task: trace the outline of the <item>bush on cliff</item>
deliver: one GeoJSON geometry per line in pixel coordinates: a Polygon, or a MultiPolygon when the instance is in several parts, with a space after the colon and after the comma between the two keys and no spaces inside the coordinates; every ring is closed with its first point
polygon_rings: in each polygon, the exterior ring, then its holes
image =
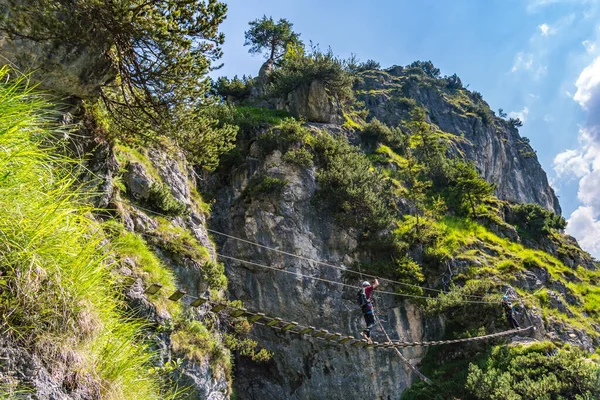
{"type": "Polygon", "coordinates": [[[282,60],[279,67],[274,69],[270,75],[272,82],[271,93],[275,96],[285,98],[290,93],[304,85],[308,85],[315,81],[322,83],[330,95],[335,96],[342,104],[354,100],[352,87],[355,78],[349,71],[344,61],[334,55],[331,49],[324,52],[315,47],[307,53],[301,46],[290,46],[282,60]]]}
{"type": "Polygon", "coordinates": [[[318,165],[317,179],[319,186],[317,198],[324,200],[342,223],[364,230],[377,230],[387,226],[391,220],[390,206],[388,202],[391,196],[389,184],[384,175],[373,167],[369,159],[354,146],[350,145],[344,137],[334,137],[325,132],[321,132],[314,141],[314,148],[318,165]]]}

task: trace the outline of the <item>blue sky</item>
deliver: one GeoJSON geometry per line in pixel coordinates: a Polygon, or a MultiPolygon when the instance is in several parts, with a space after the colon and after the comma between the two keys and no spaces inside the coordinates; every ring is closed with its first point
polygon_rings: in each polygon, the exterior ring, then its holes
{"type": "Polygon", "coordinates": [[[600,95],[600,61],[595,64],[600,54],[600,0],[423,0],[418,2],[403,0],[278,0],[224,0],[229,6],[228,18],[221,27],[226,36],[222,69],[214,72],[213,76],[256,75],[264,59],[249,54],[243,44],[248,22],[264,15],[289,19],[306,43],[311,40],[324,48],[330,46],[336,54],[346,59],[353,52],[362,60],[375,59],[384,67],[396,64],[405,65],[415,60],[430,60],[445,74],[457,73],[470,89],[479,91],[494,110],[501,108],[525,121],[520,133],[530,138],[540,161],[559,196],[564,216],[571,221],[567,232],[578,238],[584,248],[600,258],[600,95]]]}

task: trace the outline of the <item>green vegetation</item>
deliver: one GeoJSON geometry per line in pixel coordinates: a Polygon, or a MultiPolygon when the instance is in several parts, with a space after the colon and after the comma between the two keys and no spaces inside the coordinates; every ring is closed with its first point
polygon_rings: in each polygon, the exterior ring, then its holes
{"type": "Polygon", "coordinates": [[[299,148],[301,149],[296,149],[288,151],[282,158],[283,161],[295,164],[302,167],[309,167],[313,165],[313,156],[311,152],[304,148],[299,148]]]}
{"type": "Polygon", "coordinates": [[[302,41],[298,38],[301,36],[292,30],[293,24],[285,19],[280,19],[277,23],[270,17],[263,16],[261,19],[257,19],[249,23],[250,29],[245,32],[245,46],[251,46],[249,50],[251,54],[261,53],[266,51],[269,60],[276,60],[282,57],[289,46],[302,46],[302,41]]]}
{"type": "Polygon", "coordinates": [[[308,53],[301,46],[289,46],[278,67],[271,72],[270,77],[272,83],[271,92],[272,96],[285,98],[288,94],[301,87],[309,85],[314,82],[319,82],[323,84],[329,95],[336,97],[341,104],[351,103],[354,98],[352,87],[355,77],[347,68],[346,62],[336,57],[330,48],[326,53],[314,47],[308,53]]]}
{"type": "Polygon", "coordinates": [[[260,145],[265,154],[269,154],[276,149],[278,149],[285,153],[290,147],[301,145],[307,141],[310,134],[307,128],[306,128],[298,121],[293,118],[286,118],[277,125],[273,127],[267,132],[260,135],[257,139],[258,144],[260,145]]]}
{"type": "Polygon", "coordinates": [[[110,134],[124,140],[155,144],[163,136],[169,137],[187,152],[190,161],[201,164],[209,168],[214,167],[219,154],[229,149],[236,134],[235,126],[218,124],[207,111],[206,93],[211,86],[207,74],[212,68],[212,62],[220,58],[224,35],[219,32],[219,26],[225,18],[227,9],[225,4],[216,0],[170,0],[160,1],[126,0],[115,2],[85,0],[74,3],[68,0],[40,0],[32,2],[9,2],[5,12],[0,12],[0,30],[10,35],[53,44],[57,47],[66,46],[72,51],[88,49],[97,60],[94,73],[110,74],[111,66],[115,67],[114,78],[100,88],[100,96],[111,123],[110,134]]]}
{"type": "Polygon", "coordinates": [[[244,191],[244,196],[252,198],[256,198],[261,196],[276,195],[280,193],[288,182],[285,179],[264,175],[252,178],[246,187],[244,191]]]}
{"type": "Polygon", "coordinates": [[[374,117],[370,122],[364,125],[362,129],[362,135],[366,140],[370,140],[382,143],[387,145],[394,149],[399,150],[403,149],[406,145],[406,135],[403,134],[402,130],[398,127],[391,128],[381,122],[374,117]]]}
{"type": "Polygon", "coordinates": [[[493,195],[495,186],[482,179],[472,162],[469,163],[460,161],[454,163],[451,173],[451,178],[448,186],[449,198],[457,211],[464,215],[469,213],[464,211],[466,207],[470,208],[472,216],[477,217],[477,213],[475,207],[476,204],[480,204],[486,199],[493,195]]]}
{"type": "MultiPolygon", "coordinates": [[[[162,264],[162,263],[140,235],[132,232],[126,231],[122,225],[111,220],[104,224],[104,229],[111,241],[112,250],[119,256],[119,261],[123,262],[126,259],[135,266],[134,272],[137,276],[141,277],[144,282],[161,284],[165,292],[172,293],[176,290],[176,286],[174,274],[162,264]]],[[[168,301],[163,295],[155,295],[152,300],[159,310],[166,310],[174,317],[178,315],[181,311],[179,303],[168,301]]]]}
{"type": "Polygon", "coordinates": [[[368,158],[355,147],[349,144],[344,137],[334,137],[326,132],[322,132],[315,137],[313,146],[316,154],[316,161],[319,168],[317,172],[317,179],[319,186],[317,198],[322,201],[331,209],[342,224],[349,225],[364,230],[374,231],[385,227],[391,220],[389,199],[391,199],[389,184],[381,172],[373,168],[368,158]]]}
{"type": "Polygon", "coordinates": [[[212,372],[218,376],[219,369],[214,367],[222,366],[228,375],[227,377],[231,382],[231,376],[228,374],[231,369],[231,362],[229,352],[222,342],[217,339],[212,332],[209,331],[205,325],[198,321],[183,319],[175,325],[175,329],[171,337],[173,349],[176,353],[194,362],[202,362],[208,357],[210,363],[213,367],[212,372]]]}
{"type": "Polygon", "coordinates": [[[586,359],[584,353],[577,348],[566,348],[558,351],[554,356],[551,352],[556,348],[550,343],[539,343],[529,346],[508,347],[502,346],[494,348],[491,355],[483,366],[470,365],[467,379],[466,388],[469,394],[478,399],[532,400],[545,398],[580,399],[591,399],[600,397],[600,368],[596,362],[586,359]]]}
{"type": "Polygon", "coordinates": [[[148,202],[151,207],[164,214],[176,216],[184,215],[187,211],[187,206],[183,203],[175,199],[167,185],[160,183],[153,183],[149,188],[148,202]]]}
{"type": "Polygon", "coordinates": [[[47,145],[42,146],[52,133],[48,129],[55,118],[44,101],[29,90],[23,89],[21,81],[7,81],[8,70],[3,68],[0,72],[0,189],[0,262],[2,273],[0,303],[0,312],[3,316],[2,331],[12,340],[39,355],[46,365],[61,364],[65,359],[76,360],[63,367],[74,370],[75,387],[90,387],[105,399],[163,399],[171,396],[163,391],[161,380],[147,372],[153,357],[141,340],[139,324],[126,318],[115,278],[110,274],[112,253],[103,251],[104,236],[97,223],[89,219],[91,210],[74,189],[73,180],[69,174],[73,161],[52,154],[47,145]]]}
{"type": "Polygon", "coordinates": [[[244,76],[240,79],[237,75],[231,80],[225,77],[221,77],[213,84],[213,91],[218,95],[222,97],[229,102],[242,102],[246,100],[250,97],[253,85],[254,85],[254,78],[244,76]]]}
{"type": "Polygon", "coordinates": [[[562,230],[566,228],[566,220],[561,216],[553,213],[536,204],[524,204],[520,205],[516,205],[512,207],[512,214],[506,221],[516,226],[519,231],[519,233],[529,235],[534,238],[547,237],[554,230],[562,230]]]}
{"type": "MultiPolygon", "coordinates": [[[[434,378],[435,383],[430,387],[420,381],[402,395],[403,400],[434,399],[439,400],[450,398],[489,400],[497,399],[518,400],[559,399],[595,399],[600,395],[600,369],[596,362],[586,357],[580,349],[567,346],[561,349],[548,341],[529,345],[508,346],[501,344],[477,355],[473,354],[472,350],[454,359],[443,363],[435,362],[435,367],[422,368],[423,372],[434,378]]],[[[428,354],[426,358],[433,362],[432,354],[428,354]]]]}
{"type": "Polygon", "coordinates": [[[173,256],[180,257],[185,261],[186,260],[195,262],[199,267],[204,279],[208,284],[210,288],[217,289],[224,289],[227,285],[227,280],[224,274],[224,266],[217,262],[213,262],[210,257],[209,251],[206,247],[202,246],[189,230],[172,224],[167,220],[161,217],[157,217],[158,226],[152,233],[148,240],[153,244],[159,247],[173,256]]]}

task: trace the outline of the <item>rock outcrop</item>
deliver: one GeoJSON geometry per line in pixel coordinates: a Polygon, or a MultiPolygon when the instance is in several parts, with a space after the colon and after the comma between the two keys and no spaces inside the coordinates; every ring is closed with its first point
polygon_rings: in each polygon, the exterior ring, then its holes
{"type": "Polygon", "coordinates": [[[328,94],[324,84],[316,80],[308,84],[302,85],[295,90],[288,94],[287,98],[277,103],[277,108],[286,110],[296,117],[303,118],[308,121],[322,123],[343,124],[344,118],[341,106],[336,98],[328,94]]]}
{"type": "Polygon", "coordinates": [[[520,136],[517,129],[510,126],[507,121],[490,115],[487,123],[465,106],[472,101],[465,89],[453,94],[437,85],[427,84],[417,79],[411,79],[402,67],[394,67],[384,71],[369,71],[363,75],[363,81],[358,87],[359,99],[364,101],[372,116],[392,126],[398,125],[408,116],[412,100],[426,109],[431,122],[435,123],[442,131],[454,134],[468,140],[460,142],[459,146],[465,158],[473,161],[486,181],[496,184],[496,195],[501,199],[519,203],[536,203],[556,213],[561,214],[559,202],[533,150],[526,139],[520,136]]]}

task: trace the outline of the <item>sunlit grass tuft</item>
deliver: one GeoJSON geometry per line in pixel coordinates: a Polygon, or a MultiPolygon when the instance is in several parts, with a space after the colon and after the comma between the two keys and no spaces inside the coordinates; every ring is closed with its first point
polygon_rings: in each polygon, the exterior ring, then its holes
{"type": "Polygon", "coordinates": [[[9,70],[3,67],[0,71],[0,176],[0,259],[1,281],[0,313],[3,317],[0,329],[13,340],[35,352],[48,364],[64,362],[65,354],[77,355],[65,367],[77,372],[75,384],[97,388],[99,396],[106,399],[169,399],[169,394],[161,393],[160,382],[148,372],[152,355],[139,339],[140,325],[125,317],[118,288],[111,274],[111,253],[104,247],[105,239],[98,224],[89,218],[93,209],[84,203],[74,187],[74,180],[68,171],[75,162],[54,155],[48,145],[52,123],[56,119],[44,99],[25,87],[23,80],[7,80],[9,70]]]}

